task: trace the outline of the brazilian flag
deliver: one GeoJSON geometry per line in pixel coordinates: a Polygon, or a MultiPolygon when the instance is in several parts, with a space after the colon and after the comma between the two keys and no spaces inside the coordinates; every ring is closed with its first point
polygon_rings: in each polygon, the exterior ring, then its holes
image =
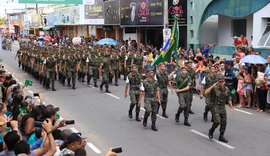
{"type": "Polygon", "coordinates": [[[25,80],[25,86],[27,87],[28,86],[32,86],[33,82],[32,80],[25,80]]]}
{"type": "Polygon", "coordinates": [[[172,54],[173,51],[177,51],[179,43],[179,31],[178,20],[175,16],[173,29],[172,33],[170,37],[167,41],[162,49],[162,51],[160,55],[156,58],[152,65],[153,66],[154,66],[159,63],[162,62],[166,62],[164,61],[170,62],[172,54]]]}

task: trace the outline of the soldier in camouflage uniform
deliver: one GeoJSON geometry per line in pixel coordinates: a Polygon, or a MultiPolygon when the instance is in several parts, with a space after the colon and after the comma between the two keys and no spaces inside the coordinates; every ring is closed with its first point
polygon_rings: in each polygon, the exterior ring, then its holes
{"type": "Polygon", "coordinates": [[[97,56],[94,54],[90,54],[89,56],[88,54],[87,67],[88,67],[87,70],[87,85],[90,85],[91,78],[93,78],[94,86],[95,87],[99,87],[97,86],[98,72],[98,67],[97,56]]]}
{"type": "Polygon", "coordinates": [[[55,58],[53,58],[55,57],[51,55],[44,61],[44,65],[46,66],[46,89],[49,89],[50,83],[52,87],[52,91],[56,91],[55,86],[55,76],[57,69],[57,62],[55,58]]]}
{"type": "Polygon", "coordinates": [[[191,109],[193,98],[194,87],[197,85],[196,77],[197,73],[195,71],[192,67],[192,63],[194,63],[190,60],[189,60],[185,62],[185,65],[188,71],[187,70],[189,77],[190,75],[191,82],[190,80],[191,84],[189,91],[190,100],[189,101],[190,103],[189,105],[190,109],[189,107],[189,112],[190,114],[194,114],[194,113],[191,109]]]}
{"type": "Polygon", "coordinates": [[[138,71],[141,75],[142,74],[143,68],[143,57],[140,52],[141,51],[137,51],[135,55],[134,56],[133,63],[131,63],[137,65],[138,69],[138,71]]]}
{"type": "Polygon", "coordinates": [[[67,59],[66,63],[66,67],[67,75],[68,86],[71,87],[70,82],[71,80],[72,82],[72,89],[76,89],[75,86],[76,82],[76,78],[78,70],[79,63],[78,58],[74,55],[76,54],[71,54],[71,56],[67,59]]]}
{"type": "MultiPolygon", "coordinates": [[[[190,104],[190,92],[189,92],[191,85],[191,79],[189,75],[187,73],[187,68],[183,67],[181,69],[181,74],[177,73],[176,76],[175,80],[176,82],[176,90],[175,90],[177,94],[178,98],[179,107],[177,112],[175,116],[175,119],[176,123],[179,123],[179,119],[180,115],[184,110],[184,115],[185,119],[184,121],[184,125],[188,126],[192,126],[191,125],[188,121],[190,104]]],[[[170,74],[169,77],[172,77],[176,71],[176,70],[170,74]]]]}
{"type": "Polygon", "coordinates": [[[139,117],[140,107],[139,103],[140,89],[141,81],[141,77],[137,70],[137,66],[132,64],[131,71],[128,75],[126,80],[125,91],[125,99],[128,95],[127,90],[128,90],[128,86],[129,88],[130,102],[131,100],[130,107],[128,113],[129,118],[132,118],[132,112],[135,106],[136,106],[136,121],[140,122],[141,121],[139,117]]]}
{"type": "MultiPolygon", "coordinates": [[[[124,74],[124,80],[126,80],[126,76],[127,76],[125,69],[126,69],[126,53],[124,48],[122,48],[119,55],[120,65],[120,72],[123,76],[124,74]]],[[[119,74],[119,79],[121,77],[119,74]]]]}
{"type": "MultiPolygon", "coordinates": [[[[164,63],[160,63],[159,66],[159,71],[156,75],[156,78],[158,82],[160,91],[161,100],[162,114],[163,117],[168,118],[167,114],[166,113],[167,104],[168,98],[168,89],[169,81],[167,72],[164,70],[166,70],[165,65],[164,63]]],[[[159,111],[159,107],[158,105],[158,109],[157,114],[159,111]]]]}
{"type": "Polygon", "coordinates": [[[109,90],[109,74],[111,70],[110,61],[110,55],[108,51],[105,53],[105,57],[104,57],[99,69],[100,76],[101,74],[102,76],[102,81],[100,86],[100,90],[103,91],[103,85],[105,85],[106,91],[104,92],[108,93],[112,93],[109,90]]]}
{"type": "Polygon", "coordinates": [[[85,54],[85,52],[82,52],[80,56],[80,63],[81,61],[80,65],[78,77],[78,80],[82,82],[85,82],[84,77],[85,79],[86,71],[86,62],[87,58],[85,54]]]}
{"type": "Polygon", "coordinates": [[[152,70],[150,70],[148,74],[148,78],[145,80],[143,82],[140,88],[141,90],[139,102],[139,106],[140,104],[140,100],[142,97],[144,91],[144,100],[145,106],[144,104],[145,112],[143,122],[143,126],[146,127],[147,125],[147,120],[150,114],[151,114],[152,125],[151,127],[153,131],[158,131],[158,129],[156,127],[156,122],[157,116],[156,118],[158,104],[160,103],[160,95],[158,82],[155,80],[154,79],[154,71],[152,70]]]}
{"type": "Polygon", "coordinates": [[[119,73],[120,63],[119,58],[116,51],[113,51],[110,62],[111,63],[112,71],[110,74],[110,85],[112,82],[113,76],[115,80],[115,86],[118,86],[118,79],[119,73]]]}
{"type": "Polygon", "coordinates": [[[211,140],[213,138],[213,134],[216,128],[220,125],[220,132],[219,141],[227,143],[229,141],[223,137],[226,129],[227,122],[227,118],[225,105],[228,103],[232,112],[233,112],[232,99],[229,89],[225,86],[225,81],[224,77],[219,76],[218,78],[218,82],[214,84],[205,91],[205,93],[206,95],[211,94],[211,96],[213,96],[214,103],[213,108],[213,116],[214,121],[208,135],[211,140]]]}
{"type": "MultiPolygon", "coordinates": [[[[201,92],[203,93],[204,91],[217,82],[216,70],[215,66],[211,66],[210,71],[210,73],[206,76],[204,78],[202,82],[201,92]]],[[[203,118],[206,122],[208,119],[208,113],[209,111],[212,112],[213,101],[214,102],[212,97],[211,94],[207,94],[209,95],[205,95],[205,101],[206,105],[205,108],[205,112],[203,114],[203,118]]]]}
{"type": "Polygon", "coordinates": [[[126,66],[125,70],[127,75],[129,74],[131,65],[133,64],[133,58],[134,60],[133,54],[134,53],[130,51],[127,55],[126,58],[126,66]]]}
{"type": "Polygon", "coordinates": [[[17,57],[18,59],[18,66],[20,69],[21,63],[21,57],[23,48],[22,50],[21,46],[17,52],[16,56],[15,57],[15,61],[16,59],[17,57]]]}

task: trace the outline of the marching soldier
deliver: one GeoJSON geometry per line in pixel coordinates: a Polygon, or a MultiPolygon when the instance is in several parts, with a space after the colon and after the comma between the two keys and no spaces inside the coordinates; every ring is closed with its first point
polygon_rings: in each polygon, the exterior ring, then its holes
{"type": "Polygon", "coordinates": [[[95,87],[99,87],[97,86],[98,72],[98,67],[97,56],[94,54],[89,54],[87,58],[87,68],[88,66],[87,71],[87,85],[90,85],[90,81],[92,77],[93,78],[94,86],[95,87]]]}
{"type": "Polygon", "coordinates": [[[118,86],[118,81],[119,71],[120,65],[119,58],[116,51],[113,51],[110,62],[111,62],[112,72],[110,74],[110,85],[112,82],[113,76],[115,80],[115,86],[118,86]]]}
{"type": "Polygon", "coordinates": [[[112,93],[109,90],[109,74],[111,70],[110,61],[109,63],[110,57],[110,55],[108,51],[105,53],[105,57],[104,57],[99,69],[100,76],[101,74],[102,76],[102,81],[100,86],[100,90],[103,91],[103,85],[105,85],[106,91],[104,92],[108,93],[112,93]]]}
{"type": "Polygon", "coordinates": [[[17,52],[16,56],[15,57],[15,61],[16,59],[17,57],[18,59],[18,66],[20,69],[21,63],[21,57],[23,48],[20,47],[18,51],[17,52]]]}
{"type": "MultiPolygon", "coordinates": [[[[168,98],[168,85],[170,86],[167,72],[166,71],[165,72],[166,68],[164,63],[160,63],[159,66],[159,72],[157,72],[156,77],[157,80],[159,85],[161,99],[162,115],[163,117],[168,118],[167,114],[166,113],[167,104],[168,98]]],[[[157,114],[159,111],[159,105],[158,107],[157,114]]]]}
{"type": "MultiPolygon", "coordinates": [[[[176,82],[176,88],[175,92],[176,92],[178,97],[179,107],[177,112],[175,116],[175,119],[176,123],[179,123],[179,119],[180,115],[184,110],[184,115],[185,119],[184,121],[184,125],[188,126],[192,126],[191,125],[188,121],[190,104],[190,95],[189,91],[191,86],[191,79],[189,75],[187,73],[187,68],[183,67],[181,69],[181,74],[177,73],[176,76],[175,80],[176,82]]],[[[176,70],[174,70],[169,76],[169,78],[173,77],[174,73],[175,75],[176,70]]]]}
{"type": "Polygon", "coordinates": [[[72,81],[72,89],[76,90],[74,89],[77,89],[75,87],[76,81],[77,71],[78,73],[79,62],[77,58],[76,59],[75,54],[71,54],[71,56],[67,59],[66,63],[66,67],[65,70],[67,71],[67,75],[68,87],[71,87],[70,81],[72,81]]]}
{"type": "Polygon", "coordinates": [[[50,89],[49,88],[51,82],[52,90],[52,91],[56,91],[55,86],[55,75],[57,71],[57,63],[55,58],[53,57],[55,56],[50,55],[52,56],[49,56],[44,62],[45,67],[46,65],[46,89],[50,89]]]}
{"type": "Polygon", "coordinates": [[[228,103],[230,107],[230,109],[233,113],[232,98],[229,90],[225,85],[225,81],[224,77],[219,76],[218,78],[218,82],[214,84],[205,91],[205,93],[206,95],[211,94],[209,95],[213,96],[214,103],[213,108],[213,119],[214,121],[208,135],[210,139],[213,139],[213,134],[216,128],[220,125],[220,132],[219,141],[227,143],[229,141],[223,137],[226,129],[227,122],[227,118],[225,105],[228,103]]]}
{"type": "MultiPolygon", "coordinates": [[[[211,66],[210,71],[210,73],[205,77],[204,78],[202,82],[201,93],[201,94],[205,93],[203,92],[217,82],[216,70],[215,66],[211,66]]],[[[203,118],[206,122],[208,119],[208,112],[210,111],[212,113],[213,100],[213,96],[210,95],[212,94],[207,94],[209,95],[205,95],[205,104],[206,102],[205,111],[203,114],[203,118]]]]}
{"type": "Polygon", "coordinates": [[[138,71],[141,75],[142,74],[143,68],[143,57],[140,52],[141,51],[137,51],[134,56],[133,63],[131,63],[137,65],[138,71]]]}
{"type": "Polygon", "coordinates": [[[140,107],[139,103],[140,93],[141,77],[137,70],[137,66],[132,64],[131,71],[127,77],[126,81],[125,90],[125,99],[128,95],[127,90],[128,90],[128,86],[129,88],[130,102],[131,100],[130,107],[128,113],[129,118],[132,118],[132,112],[135,106],[136,106],[136,121],[140,122],[141,121],[139,117],[140,107]]]}
{"type": "Polygon", "coordinates": [[[152,70],[150,70],[148,74],[148,78],[145,80],[143,82],[140,88],[141,92],[140,93],[139,101],[139,105],[141,105],[141,100],[144,95],[144,100],[145,106],[144,104],[145,112],[143,122],[143,126],[146,127],[148,118],[150,115],[151,114],[152,125],[151,128],[153,131],[158,131],[158,129],[156,127],[156,121],[157,117],[156,116],[157,112],[157,108],[160,103],[160,94],[158,84],[158,82],[154,80],[154,71],[152,70]]]}
{"type": "Polygon", "coordinates": [[[190,80],[191,84],[189,91],[190,95],[189,93],[190,98],[189,103],[190,101],[189,108],[190,106],[189,111],[190,114],[194,114],[194,113],[191,109],[193,98],[194,87],[197,86],[196,75],[197,75],[195,71],[192,67],[192,63],[194,63],[190,60],[189,60],[185,62],[185,65],[187,69],[187,72],[190,77],[191,81],[190,80]]]}
{"type": "MultiPolygon", "coordinates": [[[[124,48],[121,48],[119,56],[120,64],[121,67],[120,68],[121,71],[120,72],[123,76],[124,74],[124,80],[126,80],[126,75],[127,77],[126,70],[126,53],[124,48]]],[[[120,74],[119,79],[121,76],[120,74]]]]}

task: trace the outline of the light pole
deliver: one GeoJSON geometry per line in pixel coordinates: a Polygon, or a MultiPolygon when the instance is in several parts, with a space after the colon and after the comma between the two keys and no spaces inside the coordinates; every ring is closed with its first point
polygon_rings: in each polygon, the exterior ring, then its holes
{"type": "Polygon", "coordinates": [[[168,0],[164,0],[164,14],[163,12],[164,18],[164,24],[163,22],[164,29],[168,28],[168,0]]]}

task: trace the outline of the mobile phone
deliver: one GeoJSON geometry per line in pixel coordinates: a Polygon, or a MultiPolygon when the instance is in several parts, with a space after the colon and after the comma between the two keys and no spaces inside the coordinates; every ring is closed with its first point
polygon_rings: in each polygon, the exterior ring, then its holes
{"type": "Polygon", "coordinates": [[[43,122],[37,121],[35,121],[34,124],[35,127],[42,127],[43,122]]]}
{"type": "Polygon", "coordinates": [[[67,125],[74,124],[75,124],[75,120],[66,120],[65,124],[67,125]]]}
{"type": "Polygon", "coordinates": [[[10,122],[6,122],[6,127],[11,127],[11,126],[10,122]]]}
{"type": "Polygon", "coordinates": [[[39,96],[39,93],[34,93],[33,96],[35,97],[39,96]]]}
{"type": "Polygon", "coordinates": [[[112,148],[112,152],[117,153],[122,153],[122,147],[115,147],[117,148],[112,148]]]}

